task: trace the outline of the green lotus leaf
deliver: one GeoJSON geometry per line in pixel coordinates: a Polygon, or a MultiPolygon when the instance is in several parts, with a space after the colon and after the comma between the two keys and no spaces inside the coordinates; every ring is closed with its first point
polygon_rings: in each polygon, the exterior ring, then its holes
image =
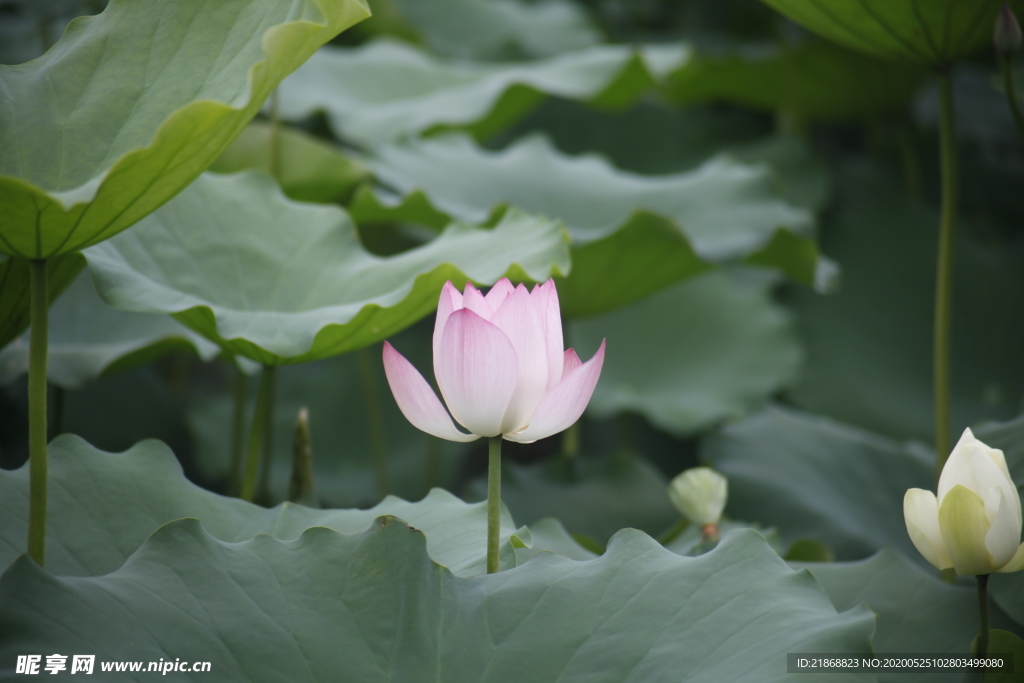
{"type": "Polygon", "coordinates": [[[61,40],[39,59],[17,66],[0,66],[0,203],[0,252],[28,258],[46,258],[84,248],[128,228],[179,192],[201,173],[254,116],[271,90],[323,43],[369,14],[362,0],[225,0],[218,2],[187,0],[171,4],[154,0],[113,0],[101,15],[73,20],[61,40]]]}
{"type": "Polygon", "coordinates": [[[339,207],[288,201],[269,177],[251,172],[230,176],[204,175],[172,202],[142,221],[135,229],[85,252],[99,293],[109,305],[128,311],[172,314],[189,327],[233,353],[265,365],[307,362],[364,347],[402,330],[432,311],[446,279],[461,287],[468,280],[489,285],[506,275],[515,279],[540,281],[569,270],[569,253],[563,228],[555,221],[509,210],[493,230],[455,222],[428,245],[391,257],[378,257],[363,249],[350,217],[339,207]]]}
{"type": "MultiPolygon", "coordinates": [[[[899,439],[915,438],[930,443],[934,438],[933,362],[930,352],[933,327],[937,211],[906,199],[901,178],[884,166],[865,164],[839,172],[836,185],[843,188],[836,208],[822,224],[821,248],[843,265],[842,288],[826,298],[795,290],[790,300],[798,330],[807,350],[807,363],[799,382],[787,393],[788,399],[803,409],[899,439]]],[[[1002,233],[1002,221],[974,215],[959,222],[955,250],[953,305],[951,410],[955,436],[967,426],[985,419],[1006,420],[1018,415],[1024,388],[1024,328],[1017,324],[1024,295],[1024,245],[1010,233],[1002,233]]]]}
{"type": "Polygon", "coordinates": [[[402,42],[379,40],[359,48],[324,48],[312,56],[308,62],[280,86],[280,115],[288,120],[301,119],[323,110],[337,136],[366,146],[441,127],[469,128],[477,137],[486,137],[507,127],[548,95],[579,99],[605,106],[625,106],[687,59],[688,49],[677,45],[637,47],[603,45],[534,62],[493,64],[454,62],[434,57],[402,42]]]}
{"type": "MultiPolygon", "coordinates": [[[[427,535],[427,551],[434,560],[460,575],[485,572],[486,504],[467,504],[442,489],[435,489],[417,503],[390,496],[371,509],[313,509],[287,502],[270,510],[232,498],[220,496],[193,485],[184,476],[175,457],[165,445],[155,440],[143,441],[124,453],[103,453],[75,436],[63,435],[50,443],[50,501],[47,522],[47,570],[57,575],[98,576],[118,569],[154,531],[169,521],[186,517],[201,518],[207,531],[225,542],[241,542],[263,533],[285,540],[297,539],[308,527],[323,526],[345,534],[365,531],[381,515],[397,515],[427,535]]],[[[24,550],[27,534],[28,465],[14,471],[0,470],[0,567],[7,568],[24,550]]],[[[554,529],[546,528],[533,540],[525,529],[517,532],[507,511],[502,509],[502,554],[505,567],[515,566],[517,560],[510,538],[515,533],[531,541],[535,553],[546,548],[543,541],[549,538],[565,551],[569,542],[554,529]]],[[[577,556],[585,551],[577,547],[569,549],[577,556]]]]}
{"type": "MultiPolygon", "coordinates": [[[[108,307],[97,295],[89,277],[84,274],[76,280],[50,310],[47,378],[50,383],[69,389],[78,388],[107,372],[122,370],[146,363],[170,351],[189,350],[205,360],[210,360],[220,352],[219,347],[198,335],[168,316],[128,313],[108,307]]],[[[29,339],[23,337],[0,352],[0,384],[7,384],[28,371],[29,339]]]]}
{"type": "MultiPolygon", "coordinates": [[[[955,585],[943,581],[935,571],[927,570],[911,562],[891,548],[886,548],[867,559],[857,562],[810,564],[804,565],[824,587],[837,610],[843,611],[864,604],[878,616],[872,642],[874,651],[881,653],[910,653],[963,654],[971,651],[970,644],[978,629],[977,591],[973,586],[955,585]]],[[[880,683],[960,683],[963,679],[963,672],[884,672],[879,675],[880,683]]]]}
{"type": "Polygon", "coordinates": [[[667,79],[665,87],[668,96],[673,102],[684,105],[706,102],[722,102],[796,116],[805,120],[849,121],[906,110],[928,73],[925,69],[911,65],[893,65],[818,39],[785,48],[768,45],[742,48],[721,54],[700,52],[667,79]]]}
{"type": "MultiPolygon", "coordinates": [[[[386,4],[408,23],[409,29],[433,51],[442,55],[470,59],[498,59],[547,57],[558,53],[585,48],[599,42],[600,36],[582,7],[566,0],[547,0],[538,4],[519,0],[385,0],[385,3],[374,2],[375,14],[380,4],[386,4]]],[[[371,28],[372,18],[366,28],[371,28]]]]}
{"type": "Polygon", "coordinates": [[[729,499],[727,511],[731,516],[777,527],[786,543],[802,538],[817,539],[831,549],[839,560],[859,560],[890,544],[920,565],[930,567],[915,549],[906,531],[903,514],[903,497],[908,488],[934,489],[934,462],[932,454],[919,444],[905,445],[859,429],[789,409],[770,408],[735,423],[704,439],[701,458],[729,479],[729,499]]]}
{"type": "MultiPolygon", "coordinates": [[[[0,349],[4,348],[25,331],[30,323],[30,295],[31,269],[29,260],[13,258],[0,254],[0,349]]],[[[53,303],[85,267],[85,260],[77,251],[50,259],[47,269],[49,303],[53,303]]]]}
{"type": "MultiPolygon", "coordinates": [[[[965,56],[991,42],[994,22],[1002,0],[975,0],[971,2],[956,0],[782,0],[762,0],[767,4],[796,22],[832,41],[863,52],[892,61],[929,66],[941,66],[965,56]]],[[[1011,0],[1009,4],[1019,14],[1024,8],[1023,0],[1011,0]]]]}
{"type": "MultiPolygon", "coordinates": [[[[724,420],[737,418],[766,402],[773,393],[794,382],[803,356],[788,315],[770,299],[770,283],[761,277],[742,279],[727,272],[713,272],[675,285],[619,311],[571,323],[567,336],[583,359],[595,350],[603,338],[616,353],[608,355],[588,410],[592,417],[608,417],[624,411],[640,413],[660,429],[679,435],[693,434],[724,420]]],[[[735,515],[742,519],[758,519],[746,513],[735,515]]]]}
{"type": "Polygon", "coordinates": [[[653,177],[619,171],[595,156],[569,157],[557,151],[543,136],[531,136],[498,153],[482,150],[464,135],[450,135],[376,148],[368,162],[375,175],[388,189],[358,192],[349,208],[357,223],[385,221],[390,212],[396,221],[422,218],[418,222],[434,226],[443,215],[473,222],[484,221],[504,204],[558,218],[565,223],[573,239],[573,275],[558,282],[563,312],[570,316],[591,315],[626,304],[722,262],[750,260],[766,266],[780,267],[803,282],[825,286],[830,268],[807,237],[812,229],[811,213],[781,200],[771,171],[765,165],[747,165],[726,157],[715,157],[691,172],[653,177]]]}
{"type": "MultiPolygon", "coordinates": [[[[95,653],[97,672],[109,660],[152,661],[182,659],[211,662],[211,673],[222,681],[382,681],[386,680],[624,682],[666,681],[772,683],[791,679],[785,668],[786,652],[867,653],[875,617],[861,606],[839,614],[809,573],[790,570],[755,532],[738,532],[701,558],[683,558],[665,550],[641,532],[627,529],[615,537],[603,557],[581,562],[543,552],[515,570],[463,578],[432,562],[424,534],[389,516],[382,516],[365,532],[344,534],[313,527],[291,542],[263,535],[241,544],[227,543],[206,532],[197,520],[179,520],[160,529],[116,572],[96,578],[55,577],[23,557],[0,579],[0,658],[14,662],[16,654],[41,651],[95,653]],[[74,623],[75,629],[54,628],[57,624],[74,623]]],[[[859,674],[829,674],[828,681],[853,683],[859,674]]],[[[807,682],[827,680],[811,674],[807,682]]]]}
{"type": "Polygon", "coordinates": [[[208,169],[217,173],[231,173],[247,170],[259,170],[275,178],[287,196],[298,201],[324,203],[346,201],[358,186],[369,177],[369,171],[359,160],[345,154],[335,146],[291,127],[281,126],[274,142],[271,124],[255,121],[243,131],[208,169]],[[272,168],[272,148],[275,143],[278,147],[277,169],[272,168]]]}
{"type": "MultiPolygon", "coordinates": [[[[621,528],[635,528],[655,536],[673,524],[680,517],[667,496],[668,483],[664,475],[642,457],[631,454],[619,454],[612,457],[577,454],[573,458],[555,457],[536,464],[522,465],[510,462],[503,466],[502,498],[516,519],[522,520],[533,530],[536,521],[546,518],[557,518],[572,534],[580,534],[593,539],[602,546],[621,528]]],[[[486,482],[480,478],[470,485],[468,495],[471,499],[482,500],[486,497],[486,482]]]]}

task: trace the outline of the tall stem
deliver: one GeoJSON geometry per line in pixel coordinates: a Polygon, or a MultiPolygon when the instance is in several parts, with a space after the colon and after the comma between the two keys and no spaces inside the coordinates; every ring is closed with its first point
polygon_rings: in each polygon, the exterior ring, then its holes
{"type": "Polygon", "coordinates": [[[390,492],[390,476],[385,434],[385,427],[378,383],[375,375],[373,358],[368,349],[364,348],[357,351],[357,356],[367,409],[368,428],[369,428],[374,471],[379,496],[384,497],[390,492]]]}
{"type": "Polygon", "coordinates": [[[957,164],[955,130],[955,112],[952,82],[949,68],[944,68],[939,74],[940,106],[941,200],[941,212],[935,298],[934,333],[934,378],[936,477],[940,475],[950,450],[950,344],[952,277],[955,223],[957,200],[957,164]]]}
{"type": "Polygon", "coordinates": [[[250,430],[244,474],[240,497],[244,500],[252,502],[254,497],[259,469],[261,449],[264,441],[263,437],[268,419],[272,411],[274,370],[273,366],[264,366],[261,375],[256,406],[250,430]]]}
{"type": "Polygon", "coordinates": [[[241,487],[242,474],[241,470],[245,439],[245,410],[248,394],[248,377],[236,362],[235,368],[232,427],[232,447],[228,483],[228,495],[238,496],[241,487]]]}
{"type": "Polygon", "coordinates": [[[489,453],[487,495],[487,573],[496,573],[499,569],[499,552],[501,489],[501,454],[502,436],[498,435],[489,439],[489,453]]]}
{"type": "Polygon", "coordinates": [[[47,358],[48,336],[48,289],[47,260],[31,260],[30,346],[28,392],[29,425],[30,486],[27,554],[41,566],[45,563],[45,535],[47,504],[47,358]]]}
{"type": "Polygon", "coordinates": [[[976,656],[979,658],[987,658],[989,642],[989,613],[987,593],[987,586],[989,575],[985,574],[976,576],[978,589],[980,628],[977,644],[977,651],[976,656]]]}
{"type": "Polygon", "coordinates": [[[1021,136],[1024,137],[1024,113],[1022,113],[1020,104],[1016,94],[1016,89],[1013,74],[1013,67],[1012,60],[1008,57],[1001,58],[1004,81],[1004,88],[1008,103],[1015,123],[1021,136]]]}

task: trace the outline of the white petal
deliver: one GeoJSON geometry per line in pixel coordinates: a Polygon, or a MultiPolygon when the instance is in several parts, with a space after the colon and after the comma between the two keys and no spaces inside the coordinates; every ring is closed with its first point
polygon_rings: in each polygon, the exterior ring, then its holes
{"type": "Polygon", "coordinates": [[[926,560],[941,570],[954,566],[953,565],[940,531],[938,515],[938,503],[935,495],[930,491],[915,488],[907,490],[904,500],[904,511],[905,521],[909,536],[917,549],[926,560]]]}
{"type": "Polygon", "coordinates": [[[991,525],[985,537],[985,545],[992,557],[994,566],[1001,567],[1009,562],[1019,547],[1021,540],[1021,525],[1017,522],[1011,502],[1007,501],[1001,490],[997,487],[993,487],[984,497],[986,512],[991,525]]]}
{"type": "Polygon", "coordinates": [[[471,310],[485,320],[491,320],[493,312],[492,308],[485,299],[485,298],[471,283],[467,283],[463,297],[463,308],[471,310]]]}
{"type": "Polygon", "coordinates": [[[515,287],[507,278],[502,278],[489,291],[485,298],[492,311],[497,311],[508,295],[514,291],[515,287]]]}
{"type": "Polygon", "coordinates": [[[383,357],[385,372],[393,394],[400,409],[409,422],[422,431],[437,437],[448,440],[466,442],[477,439],[477,435],[459,432],[433,390],[415,367],[387,342],[384,342],[383,357]]]}
{"type": "Polygon", "coordinates": [[[1013,557],[1006,565],[996,570],[997,572],[1006,573],[1021,571],[1024,567],[1024,542],[1018,548],[1013,557]]]}
{"type": "Polygon", "coordinates": [[[501,425],[501,433],[508,433],[520,430],[529,423],[535,409],[547,390],[548,370],[544,320],[524,285],[520,285],[505,300],[491,320],[512,343],[518,362],[518,376],[515,390],[501,425]]]}
{"type": "Polygon", "coordinates": [[[523,443],[530,443],[566,429],[579,419],[591,398],[602,368],[605,352],[605,342],[603,341],[597,353],[588,361],[565,375],[561,382],[543,397],[534,414],[529,426],[520,432],[505,435],[505,439],[523,443]]]}
{"type": "Polygon", "coordinates": [[[554,280],[550,279],[544,283],[535,287],[531,293],[531,297],[544,322],[544,329],[548,366],[548,378],[546,390],[552,389],[561,379],[563,375],[563,336],[559,302],[554,280]]]}
{"type": "Polygon", "coordinates": [[[940,476],[937,495],[940,506],[947,492],[959,484],[973,491],[984,500],[987,493],[993,486],[999,487],[1007,500],[1014,503],[1013,507],[1018,525],[1020,524],[1019,496],[1014,485],[990,454],[994,450],[975,438],[969,427],[964,432],[947,461],[940,476]]]}
{"type": "Polygon", "coordinates": [[[435,378],[437,374],[437,360],[439,352],[441,336],[446,322],[451,313],[462,308],[462,295],[449,281],[443,286],[440,297],[435,320],[435,326],[433,336],[433,354],[435,373],[435,378]]]}
{"type": "Polygon", "coordinates": [[[518,374],[518,364],[514,348],[504,332],[466,308],[452,313],[445,326],[438,355],[435,359],[438,385],[448,407],[455,419],[470,431],[481,436],[495,436],[501,433],[502,420],[514,391],[518,374]]]}

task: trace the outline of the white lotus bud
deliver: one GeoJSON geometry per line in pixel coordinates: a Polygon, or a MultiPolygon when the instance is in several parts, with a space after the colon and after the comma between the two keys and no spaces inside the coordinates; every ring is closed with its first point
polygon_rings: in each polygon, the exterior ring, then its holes
{"type": "Polygon", "coordinates": [[[1002,451],[991,448],[975,438],[970,429],[966,429],[947,461],[940,476],[937,495],[921,489],[908,489],[904,501],[904,514],[908,532],[916,548],[928,561],[939,569],[954,568],[958,575],[980,575],[995,572],[1012,572],[1024,569],[1024,546],[1021,542],[1022,512],[1020,496],[1010,476],[1002,451]]]}
{"type": "Polygon", "coordinates": [[[706,537],[709,531],[717,533],[717,527],[727,500],[727,479],[713,469],[706,467],[697,467],[685,471],[674,478],[670,484],[668,493],[672,502],[686,518],[703,529],[713,527],[705,532],[706,537]]]}

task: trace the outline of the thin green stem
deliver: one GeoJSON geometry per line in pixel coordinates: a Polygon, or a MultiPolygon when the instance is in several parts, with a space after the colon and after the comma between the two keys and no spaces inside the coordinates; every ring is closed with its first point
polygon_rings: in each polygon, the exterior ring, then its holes
{"type": "Polygon", "coordinates": [[[684,517],[680,517],[674,524],[660,535],[656,540],[665,547],[671,542],[677,538],[688,528],[690,524],[688,519],[684,517]]]}
{"type": "Polygon", "coordinates": [[[274,368],[268,366],[264,372],[269,375],[268,380],[270,387],[269,392],[270,398],[266,406],[260,462],[261,462],[260,477],[256,495],[256,503],[270,505],[269,485],[273,462],[274,425],[276,373],[274,368]]]}
{"type": "Polygon", "coordinates": [[[302,406],[297,417],[293,439],[292,458],[292,471],[289,492],[289,501],[298,502],[311,507],[318,507],[315,491],[313,468],[313,456],[312,452],[308,409],[302,406]]]}
{"type": "Polygon", "coordinates": [[[358,361],[365,398],[374,470],[379,497],[387,496],[390,491],[390,476],[385,434],[385,426],[378,382],[375,374],[373,357],[368,349],[364,348],[357,352],[358,361]]]}
{"type": "Polygon", "coordinates": [[[270,366],[265,366],[262,371],[260,381],[257,400],[249,435],[244,473],[240,496],[243,500],[252,501],[255,493],[266,421],[270,413],[273,400],[273,390],[274,368],[270,366]]]}
{"type": "Polygon", "coordinates": [[[28,555],[40,566],[44,566],[45,552],[45,533],[47,510],[47,478],[48,474],[47,449],[47,369],[48,337],[48,285],[47,260],[31,260],[30,345],[28,391],[29,428],[30,482],[28,536],[28,555]]]}
{"type": "Polygon", "coordinates": [[[562,447],[563,455],[567,458],[573,458],[579,453],[580,437],[580,421],[577,421],[563,432],[562,443],[562,447]]]}
{"type": "Polygon", "coordinates": [[[235,363],[232,427],[232,443],[231,460],[228,483],[228,495],[237,496],[241,488],[242,473],[241,469],[245,435],[245,412],[248,394],[248,378],[239,365],[235,363]]]}
{"type": "Polygon", "coordinates": [[[1024,137],[1024,112],[1021,111],[1021,106],[1016,94],[1015,83],[1013,76],[1013,66],[1012,59],[1005,57],[1001,59],[1004,82],[1004,88],[1006,97],[1015,123],[1021,136],[1024,137]]]}
{"type": "Polygon", "coordinates": [[[989,575],[976,575],[978,590],[980,629],[977,644],[977,651],[976,656],[979,658],[984,658],[988,656],[989,638],[989,612],[987,592],[987,586],[989,575]]]}
{"type": "Polygon", "coordinates": [[[938,255],[936,279],[934,326],[934,378],[936,478],[940,475],[950,450],[950,345],[952,281],[955,224],[957,201],[957,163],[955,129],[955,112],[952,81],[950,70],[946,68],[939,72],[940,112],[941,196],[941,208],[938,255]]]}
{"type": "Polygon", "coordinates": [[[487,573],[497,573],[499,568],[500,507],[501,503],[501,454],[502,436],[498,435],[489,439],[489,452],[487,496],[487,573]]]}

